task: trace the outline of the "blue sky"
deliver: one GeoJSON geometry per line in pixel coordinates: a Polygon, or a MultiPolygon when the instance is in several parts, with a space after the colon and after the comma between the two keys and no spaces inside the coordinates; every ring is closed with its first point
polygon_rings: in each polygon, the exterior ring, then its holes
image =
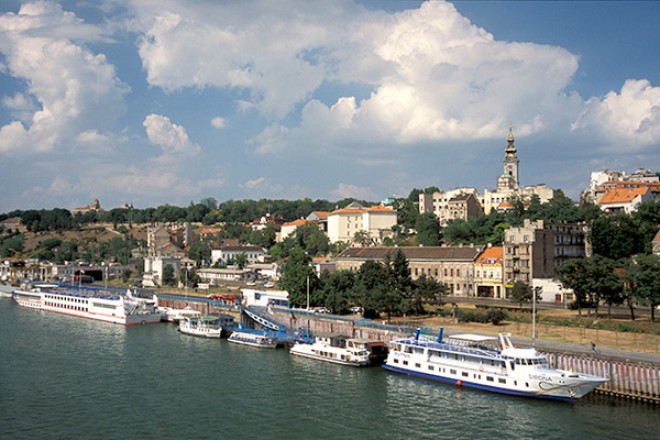
{"type": "Polygon", "coordinates": [[[413,188],[473,186],[480,191],[497,186],[510,124],[513,128],[520,159],[520,179],[523,186],[544,183],[575,198],[588,184],[591,171],[606,169],[633,171],[639,167],[660,170],[660,2],[480,2],[352,1],[78,0],[25,2],[2,0],[0,10],[0,212],[31,208],[75,208],[98,198],[107,210],[125,202],[141,208],[165,204],[184,205],[209,197],[217,199],[341,199],[349,196],[376,201],[392,195],[407,196],[413,188]]]}

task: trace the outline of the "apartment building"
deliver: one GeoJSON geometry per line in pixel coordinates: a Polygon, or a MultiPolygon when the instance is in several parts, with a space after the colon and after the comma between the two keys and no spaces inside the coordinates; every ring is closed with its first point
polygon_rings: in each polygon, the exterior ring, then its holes
{"type": "Polygon", "coordinates": [[[526,219],[522,227],[510,228],[505,231],[503,259],[504,267],[504,281],[506,288],[511,288],[515,282],[520,281],[532,286],[544,286],[543,298],[549,301],[563,301],[560,287],[555,279],[557,266],[568,259],[581,258],[588,255],[589,245],[586,239],[586,225],[581,223],[532,221],[526,219]]]}
{"type": "Polygon", "coordinates": [[[358,272],[363,263],[370,260],[384,262],[388,254],[393,257],[397,250],[401,250],[405,255],[409,265],[410,274],[413,280],[425,275],[447,285],[449,289],[449,296],[475,297],[474,276],[474,265],[475,261],[484,248],[483,246],[461,246],[449,247],[445,246],[439,247],[360,247],[348,248],[335,259],[337,271],[344,269],[358,272]]]}
{"type": "Polygon", "coordinates": [[[483,216],[483,210],[479,201],[479,197],[475,188],[466,187],[462,187],[442,192],[435,192],[431,194],[420,193],[419,198],[419,209],[420,213],[426,213],[431,212],[437,216],[441,225],[445,225],[451,220],[457,219],[466,220],[478,217],[483,216]]]}

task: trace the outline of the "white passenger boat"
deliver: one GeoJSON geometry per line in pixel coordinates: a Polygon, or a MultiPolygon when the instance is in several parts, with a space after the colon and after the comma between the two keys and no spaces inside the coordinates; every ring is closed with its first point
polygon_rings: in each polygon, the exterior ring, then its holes
{"type": "Polygon", "coordinates": [[[269,336],[263,331],[238,328],[233,330],[228,338],[229,342],[260,348],[276,348],[281,345],[276,340],[269,336]]]}
{"type": "Polygon", "coordinates": [[[200,317],[196,318],[190,317],[185,317],[181,320],[179,322],[178,330],[182,333],[190,335],[211,338],[221,338],[223,333],[223,329],[218,317],[208,316],[210,317],[200,317]]]}
{"type": "Polygon", "coordinates": [[[159,323],[161,320],[161,316],[157,309],[157,300],[133,297],[132,293],[129,289],[124,295],[91,288],[64,288],[57,285],[41,285],[30,289],[18,289],[13,291],[13,297],[17,304],[24,307],[114,323],[129,326],[133,325],[159,323]]]}
{"type": "Polygon", "coordinates": [[[442,330],[437,341],[421,339],[418,331],[414,337],[394,340],[389,344],[389,353],[384,368],[391,371],[488,391],[512,395],[533,397],[566,401],[574,401],[586,395],[609,379],[586,374],[550,368],[546,357],[532,348],[514,348],[509,335],[500,334],[499,339],[470,334],[455,335],[442,343],[442,330]],[[491,347],[487,344],[499,341],[499,347],[491,347]]]}
{"type": "Polygon", "coordinates": [[[200,318],[203,314],[199,311],[195,310],[190,307],[187,307],[183,309],[179,309],[167,307],[159,307],[159,312],[160,310],[162,316],[162,320],[165,321],[177,323],[186,318],[200,318]]]}
{"type": "Polygon", "coordinates": [[[290,350],[291,354],[322,361],[345,365],[356,366],[367,366],[373,363],[369,353],[365,346],[365,342],[355,339],[342,336],[336,336],[334,337],[316,337],[314,343],[300,342],[296,342],[290,350]]]}

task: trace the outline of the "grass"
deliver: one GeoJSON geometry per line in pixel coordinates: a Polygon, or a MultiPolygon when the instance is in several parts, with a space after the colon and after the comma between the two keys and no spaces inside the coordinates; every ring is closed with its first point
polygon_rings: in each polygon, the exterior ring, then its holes
{"type": "MultiPolygon", "coordinates": [[[[539,339],[583,345],[590,345],[592,341],[599,347],[641,352],[660,353],[660,321],[651,322],[649,317],[643,317],[633,321],[626,317],[607,318],[607,313],[589,317],[584,314],[579,317],[577,311],[558,309],[550,309],[537,311],[536,331],[539,339]]],[[[408,323],[416,323],[421,326],[442,327],[449,329],[493,334],[503,332],[520,337],[532,337],[531,313],[527,312],[507,312],[507,318],[500,324],[465,322],[453,323],[451,316],[451,307],[445,306],[438,315],[429,317],[407,318],[408,323]]],[[[471,304],[458,304],[459,310],[478,310],[471,304]]],[[[484,309],[478,311],[485,315],[484,309]]]]}

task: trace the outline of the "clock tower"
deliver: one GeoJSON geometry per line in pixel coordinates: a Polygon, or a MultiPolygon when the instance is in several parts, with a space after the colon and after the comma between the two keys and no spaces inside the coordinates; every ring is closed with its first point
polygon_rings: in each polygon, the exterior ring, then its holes
{"type": "Polygon", "coordinates": [[[504,166],[504,173],[498,180],[498,189],[519,189],[519,162],[516,148],[514,144],[514,136],[510,127],[507,141],[508,143],[505,151],[504,166]]]}

